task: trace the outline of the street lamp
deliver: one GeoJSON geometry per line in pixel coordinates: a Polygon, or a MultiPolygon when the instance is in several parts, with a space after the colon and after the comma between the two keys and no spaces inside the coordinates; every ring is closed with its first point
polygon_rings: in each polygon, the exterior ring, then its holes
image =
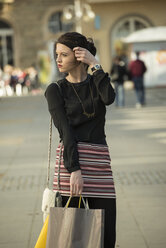
{"type": "Polygon", "coordinates": [[[81,3],[81,1],[79,0],[74,0],[74,5],[67,5],[63,10],[63,18],[64,22],[72,21],[73,20],[75,24],[76,33],[77,32],[82,33],[82,29],[81,22],[83,20],[87,22],[94,19],[95,15],[95,14],[92,10],[90,5],[86,3],[81,3]]]}

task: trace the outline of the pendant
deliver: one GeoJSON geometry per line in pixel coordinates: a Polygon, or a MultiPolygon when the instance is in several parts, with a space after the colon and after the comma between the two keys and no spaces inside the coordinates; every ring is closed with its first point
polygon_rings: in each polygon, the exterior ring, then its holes
{"type": "Polygon", "coordinates": [[[92,113],[87,113],[85,110],[83,113],[86,117],[90,118],[94,117],[95,113],[94,112],[92,113]]]}

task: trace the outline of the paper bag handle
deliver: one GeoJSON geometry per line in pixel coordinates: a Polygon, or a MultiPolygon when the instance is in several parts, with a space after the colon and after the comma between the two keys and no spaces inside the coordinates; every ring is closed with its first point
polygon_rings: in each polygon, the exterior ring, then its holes
{"type": "MultiPolygon", "coordinates": [[[[82,194],[81,196],[80,194],[78,207],[79,209],[81,205],[81,201],[82,199],[85,209],[89,209],[88,200],[86,200],[86,203],[83,197],[82,198],[82,194]]],[[[71,200],[72,196],[70,196],[65,206],[65,208],[68,208],[71,200]]]]}

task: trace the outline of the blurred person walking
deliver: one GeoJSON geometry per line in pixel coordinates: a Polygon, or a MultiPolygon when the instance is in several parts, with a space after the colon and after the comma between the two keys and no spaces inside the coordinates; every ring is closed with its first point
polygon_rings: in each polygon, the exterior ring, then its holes
{"type": "Polygon", "coordinates": [[[24,86],[25,84],[28,88],[28,90],[29,92],[35,90],[39,88],[39,81],[38,74],[37,70],[33,67],[30,67],[26,69],[26,74],[24,78],[24,86]]]}
{"type": "Polygon", "coordinates": [[[14,68],[10,65],[5,65],[3,72],[2,78],[4,82],[5,94],[5,95],[10,96],[12,96],[14,92],[14,91],[11,85],[10,86],[11,81],[11,77],[13,69],[14,68]]]}
{"type": "Polygon", "coordinates": [[[13,68],[11,75],[10,81],[10,85],[13,89],[14,93],[16,93],[16,86],[18,83],[18,72],[17,68],[13,68]]]}
{"type": "Polygon", "coordinates": [[[130,62],[129,65],[129,72],[131,79],[134,83],[134,86],[136,94],[137,101],[136,106],[138,108],[143,107],[141,106],[145,105],[145,95],[144,78],[144,73],[145,73],[147,69],[143,61],[139,59],[140,52],[136,52],[136,60],[130,62]]]}
{"type": "Polygon", "coordinates": [[[110,71],[111,78],[114,83],[116,96],[115,101],[116,106],[119,107],[123,107],[125,104],[125,99],[124,86],[125,76],[127,76],[127,70],[124,61],[123,62],[119,56],[116,56],[114,59],[114,61],[112,67],[110,71]]]}

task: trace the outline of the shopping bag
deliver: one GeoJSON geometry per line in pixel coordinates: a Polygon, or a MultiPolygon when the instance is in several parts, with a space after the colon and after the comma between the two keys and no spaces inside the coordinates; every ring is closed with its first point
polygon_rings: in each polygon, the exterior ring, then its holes
{"type": "Polygon", "coordinates": [[[45,221],[45,223],[44,223],[41,231],[35,246],[34,248],[46,248],[47,233],[48,225],[49,215],[48,215],[45,221]]]}
{"type": "Polygon", "coordinates": [[[103,248],[104,242],[104,210],[100,209],[94,209],[68,208],[54,207],[50,209],[50,213],[48,226],[47,239],[46,248],[103,248]]]}

